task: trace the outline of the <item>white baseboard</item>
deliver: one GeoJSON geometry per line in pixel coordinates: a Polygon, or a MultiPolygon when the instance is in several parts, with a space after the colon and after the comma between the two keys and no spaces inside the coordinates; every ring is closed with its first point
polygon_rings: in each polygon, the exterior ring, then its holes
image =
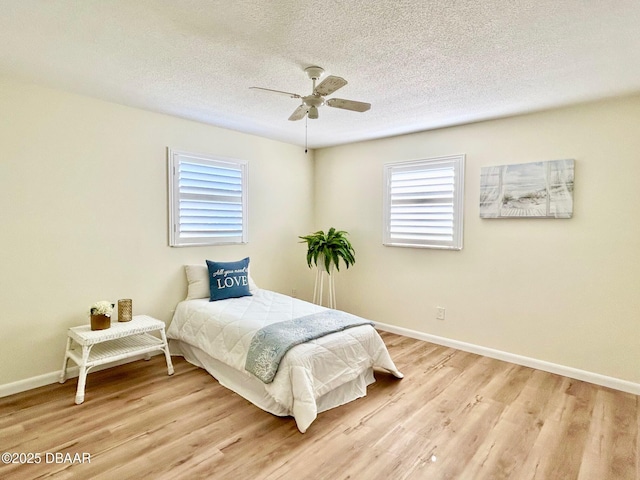
{"type": "MultiPolygon", "coordinates": [[[[472,344],[429,334],[401,327],[375,322],[376,328],[393,333],[484,356],[556,374],[633,394],[640,395],[640,384],[574,368],[472,344]]],[[[8,384],[0,385],[0,398],[58,382],[60,377],[60,370],[14,382],[8,384]]],[[[93,372],[145,358],[141,355],[105,365],[94,367],[93,372]]],[[[67,379],[78,377],[78,366],[68,367],[67,374],[67,379]]],[[[162,352],[153,352],[153,356],[162,352]]]]}
{"type": "Polygon", "coordinates": [[[375,322],[376,328],[393,333],[472,353],[556,374],[583,381],[633,394],[640,395],[640,384],[574,368],[489,348],[433,335],[387,324],[375,322]]]}
{"type": "MultiPolygon", "coordinates": [[[[55,371],[48,373],[2,385],[0,385],[0,398],[55,383],[59,382],[61,371],[55,371]]],[[[111,363],[93,367],[89,372],[94,372],[146,358],[144,354],[143,355],[135,356],[111,363]]],[[[79,368],[76,366],[69,366],[67,370],[67,381],[72,378],[77,378],[79,374],[79,368]]],[[[153,352],[149,355],[154,356],[163,352],[153,352]]],[[[70,360],[69,364],[74,364],[70,360]]]]}

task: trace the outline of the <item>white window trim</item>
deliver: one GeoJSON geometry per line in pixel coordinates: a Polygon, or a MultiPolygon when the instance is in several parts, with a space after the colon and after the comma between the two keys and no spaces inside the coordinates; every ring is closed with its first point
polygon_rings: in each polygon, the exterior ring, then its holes
{"type": "Polygon", "coordinates": [[[169,245],[173,247],[233,244],[243,244],[248,242],[248,165],[248,161],[183,151],[168,148],[168,182],[169,204],[169,245]],[[231,240],[227,240],[205,237],[185,238],[180,235],[180,189],[179,166],[181,161],[188,159],[203,164],[240,170],[241,178],[242,231],[240,236],[231,240]]]}
{"type": "Polygon", "coordinates": [[[465,155],[462,154],[404,162],[388,163],[384,165],[383,215],[383,245],[388,246],[458,250],[463,249],[464,174],[465,155]],[[454,191],[453,200],[453,233],[451,241],[420,240],[412,241],[402,241],[392,238],[391,229],[391,183],[393,174],[404,170],[408,171],[424,169],[426,170],[440,168],[448,166],[454,168],[453,187],[454,191]]]}

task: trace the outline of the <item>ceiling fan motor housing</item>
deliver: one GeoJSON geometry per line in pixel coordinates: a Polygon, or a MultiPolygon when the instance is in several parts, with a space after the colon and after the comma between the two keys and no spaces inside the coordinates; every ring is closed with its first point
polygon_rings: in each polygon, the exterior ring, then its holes
{"type": "Polygon", "coordinates": [[[315,106],[313,107],[318,107],[322,106],[325,102],[324,98],[321,96],[317,94],[313,94],[308,96],[302,97],[302,100],[304,104],[310,107],[315,106]]]}

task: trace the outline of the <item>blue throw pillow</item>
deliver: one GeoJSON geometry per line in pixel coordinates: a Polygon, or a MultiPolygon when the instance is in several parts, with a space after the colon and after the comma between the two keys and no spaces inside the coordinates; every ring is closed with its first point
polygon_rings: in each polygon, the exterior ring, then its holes
{"type": "Polygon", "coordinates": [[[249,278],[248,274],[249,262],[249,257],[242,260],[234,262],[216,262],[208,260],[206,261],[209,273],[210,293],[210,301],[220,300],[230,298],[235,298],[252,295],[249,288],[249,278]]]}

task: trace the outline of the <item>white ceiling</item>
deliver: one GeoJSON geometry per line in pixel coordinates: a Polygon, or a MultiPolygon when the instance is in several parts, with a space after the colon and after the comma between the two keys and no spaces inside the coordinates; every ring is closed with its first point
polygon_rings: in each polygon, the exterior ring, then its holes
{"type": "Polygon", "coordinates": [[[312,86],[303,69],[318,64],[329,74],[345,77],[350,83],[331,96],[372,103],[371,111],[359,113],[322,106],[319,120],[308,120],[309,147],[322,147],[511,115],[640,91],[640,0],[397,0],[391,1],[221,0],[0,0],[0,75],[302,145],[305,140],[305,120],[294,122],[286,120],[301,101],[248,88],[258,86],[303,94],[309,94],[312,86]]]}

